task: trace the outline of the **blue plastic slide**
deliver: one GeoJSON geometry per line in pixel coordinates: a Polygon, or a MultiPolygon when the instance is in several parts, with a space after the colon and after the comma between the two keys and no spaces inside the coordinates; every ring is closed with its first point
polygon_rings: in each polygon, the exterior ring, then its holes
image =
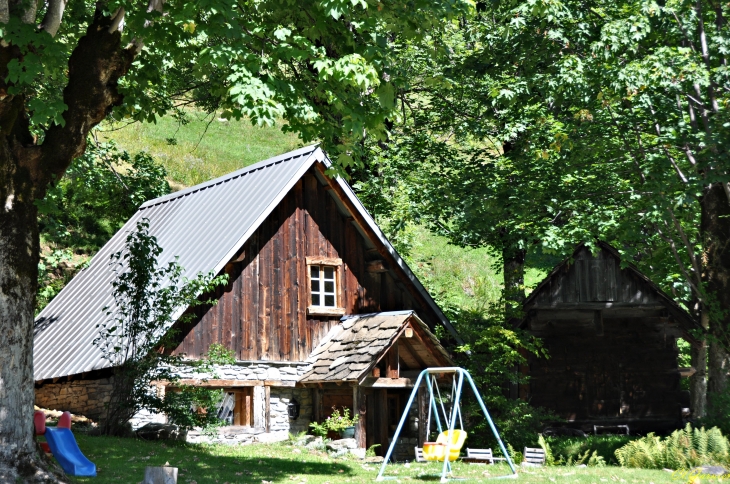
{"type": "Polygon", "coordinates": [[[45,436],[54,457],[57,459],[65,473],[74,476],[96,476],[96,466],[82,454],[70,429],[47,427],[45,432],[45,436]]]}

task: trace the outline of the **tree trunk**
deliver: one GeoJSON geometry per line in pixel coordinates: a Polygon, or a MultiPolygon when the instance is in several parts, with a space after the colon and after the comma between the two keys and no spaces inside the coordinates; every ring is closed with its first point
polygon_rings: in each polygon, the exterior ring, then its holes
{"type": "Polygon", "coordinates": [[[690,406],[693,418],[700,418],[706,416],[707,396],[707,344],[703,339],[701,347],[691,346],[691,358],[692,366],[696,371],[694,375],[690,377],[690,406]]]}
{"type": "Polygon", "coordinates": [[[709,329],[714,341],[710,343],[708,392],[712,394],[719,393],[727,387],[727,351],[730,346],[730,206],[721,183],[713,183],[705,189],[701,202],[701,232],[704,251],[703,255],[704,269],[703,279],[705,283],[706,299],[703,309],[709,315],[709,329]]]}
{"type": "Polygon", "coordinates": [[[32,354],[34,315],[39,256],[39,239],[35,199],[43,197],[49,180],[61,177],[74,158],[84,153],[88,132],[104,118],[112,106],[121,103],[123,97],[117,92],[118,79],[126,73],[134,58],[135,50],[121,47],[121,33],[109,30],[111,19],[98,9],[84,36],[80,40],[69,60],[68,79],[63,98],[68,108],[63,115],[65,125],[55,124],[47,129],[41,146],[31,131],[25,98],[20,94],[8,94],[14,86],[6,83],[9,64],[22,58],[21,50],[10,44],[0,42],[0,416],[0,482],[59,482],[57,477],[47,473],[34,443],[33,420],[34,387],[32,354]]]}
{"type": "Polygon", "coordinates": [[[522,317],[522,304],[525,299],[524,272],[524,265],[526,253],[525,249],[515,249],[511,247],[503,248],[503,263],[504,291],[506,318],[507,322],[522,317]]]}
{"type": "Polygon", "coordinates": [[[717,341],[711,341],[709,345],[708,358],[708,386],[707,384],[708,393],[715,394],[723,392],[727,386],[728,362],[728,354],[723,344],[717,341]]]}
{"type": "Polygon", "coordinates": [[[39,248],[36,208],[33,201],[32,188],[27,171],[17,167],[18,163],[14,161],[7,142],[0,145],[0,241],[0,410],[0,482],[56,482],[55,478],[42,470],[44,466],[38,454],[34,439],[33,411],[34,391],[32,354],[34,311],[38,272],[39,248]]]}

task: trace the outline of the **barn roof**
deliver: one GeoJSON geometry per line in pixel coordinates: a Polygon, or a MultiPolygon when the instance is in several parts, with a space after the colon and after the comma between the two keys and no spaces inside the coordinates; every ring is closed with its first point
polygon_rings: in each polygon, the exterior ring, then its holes
{"type": "MultiPolygon", "coordinates": [[[[671,316],[687,330],[701,329],[700,325],[678,303],[631,263],[624,263],[625,267],[620,267],[621,255],[614,247],[604,241],[595,242],[607,258],[613,260],[614,266],[606,268],[602,267],[597,268],[588,266],[582,268],[590,274],[585,274],[581,284],[581,274],[571,282],[564,277],[571,269],[575,270],[575,262],[586,250],[590,255],[590,249],[584,244],[578,245],[571,256],[561,262],[545,277],[525,300],[523,306],[527,310],[539,308],[546,309],[566,308],[590,305],[596,309],[614,309],[627,306],[637,307],[655,305],[665,308],[671,316]],[[576,288],[572,285],[591,285],[610,285],[632,284],[631,289],[612,287],[615,297],[599,297],[600,303],[583,302],[585,288],[576,288]],[[591,276],[599,275],[605,277],[606,273],[610,276],[608,280],[588,281],[591,276]],[[623,275],[630,276],[634,280],[629,282],[623,275]]],[[[526,323],[527,318],[521,322],[526,323]]]]}
{"type": "Polygon", "coordinates": [[[333,327],[311,354],[307,361],[312,363],[312,368],[301,377],[300,383],[339,381],[360,381],[395,342],[409,322],[424,336],[423,341],[418,343],[419,347],[413,350],[421,352],[420,358],[430,361],[430,366],[447,366],[452,363],[447,353],[425,323],[418,318],[414,311],[408,311],[385,312],[344,317],[338,325],[333,327]]]}
{"type": "MultiPolygon", "coordinates": [[[[177,257],[187,276],[210,272],[219,273],[304,174],[316,163],[332,166],[326,155],[318,146],[310,146],[274,157],[204,183],[144,203],[120,231],[116,233],[92,259],[89,266],[76,275],[36,318],[34,330],[34,380],[40,380],[83,373],[112,366],[92,343],[98,335],[97,325],[108,320],[103,307],[114,307],[111,285],[114,275],[109,266],[110,256],[122,250],[127,236],[142,218],[149,219],[149,231],[164,250],[158,258],[159,265],[166,265],[177,257]]],[[[334,180],[356,211],[357,216],[390,254],[401,272],[410,282],[444,326],[460,342],[459,336],[428,293],[385,237],[345,180],[337,176],[334,180]]],[[[179,308],[177,318],[187,308],[179,308]]]]}

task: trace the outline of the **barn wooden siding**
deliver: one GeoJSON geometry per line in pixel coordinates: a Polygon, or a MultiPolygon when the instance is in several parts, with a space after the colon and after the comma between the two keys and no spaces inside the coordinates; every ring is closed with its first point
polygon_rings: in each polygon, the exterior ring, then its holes
{"type": "Polygon", "coordinates": [[[632,267],[621,269],[618,254],[609,246],[602,244],[601,249],[595,256],[584,246],[574,253],[573,262],[560,264],[524,303],[526,311],[525,328],[532,334],[541,338],[550,358],[530,357],[528,368],[522,370],[530,376],[529,384],[519,387],[520,396],[535,405],[550,409],[566,420],[584,423],[591,430],[593,424],[606,424],[612,421],[628,423],[635,428],[658,429],[670,427],[680,420],[681,408],[689,406],[687,394],[681,390],[676,339],[682,337],[691,340],[689,333],[694,324],[691,318],[644,276],[632,267]]]}
{"type": "Polygon", "coordinates": [[[194,321],[181,327],[182,341],[174,352],[195,358],[205,354],[212,343],[219,343],[234,351],[239,360],[304,361],[330,328],[339,323],[339,316],[317,317],[306,314],[309,297],[306,257],[340,258],[344,262],[340,272],[340,303],[348,314],[409,309],[415,309],[431,328],[436,323],[427,319],[430,312],[415,302],[402,283],[395,280],[392,272],[367,272],[367,261],[382,259],[377,250],[368,245],[349,217],[341,213],[331,193],[331,187],[321,185],[312,168],[296,185],[244,246],[242,262],[227,266],[231,281],[227,287],[217,292],[218,304],[212,307],[198,307],[194,321]]]}
{"type": "Polygon", "coordinates": [[[686,399],[680,388],[680,378],[677,368],[678,351],[675,345],[675,329],[666,321],[658,317],[616,318],[603,318],[603,336],[597,336],[592,315],[586,314],[580,319],[553,319],[547,314],[542,321],[533,320],[530,326],[531,333],[541,338],[550,355],[549,359],[532,358],[529,364],[529,395],[524,395],[534,405],[551,409],[561,417],[571,421],[586,421],[608,419],[658,419],[679,420],[682,405],[687,406],[686,399]]]}

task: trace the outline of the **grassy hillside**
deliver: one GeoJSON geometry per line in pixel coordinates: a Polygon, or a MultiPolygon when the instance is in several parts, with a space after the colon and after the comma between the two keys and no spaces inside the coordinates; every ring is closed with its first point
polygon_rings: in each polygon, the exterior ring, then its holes
{"type": "Polygon", "coordinates": [[[203,114],[191,113],[187,124],[182,125],[173,117],[162,117],[156,124],[146,123],[135,123],[121,127],[117,125],[103,125],[100,137],[106,140],[112,139],[122,148],[131,153],[146,151],[165,166],[175,188],[194,185],[236,170],[265,159],[297,148],[302,145],[296,134],[281,132],[281,126],[269,127],[254,127],[247,121],[228,121],[204,116],[203,114]]]}

